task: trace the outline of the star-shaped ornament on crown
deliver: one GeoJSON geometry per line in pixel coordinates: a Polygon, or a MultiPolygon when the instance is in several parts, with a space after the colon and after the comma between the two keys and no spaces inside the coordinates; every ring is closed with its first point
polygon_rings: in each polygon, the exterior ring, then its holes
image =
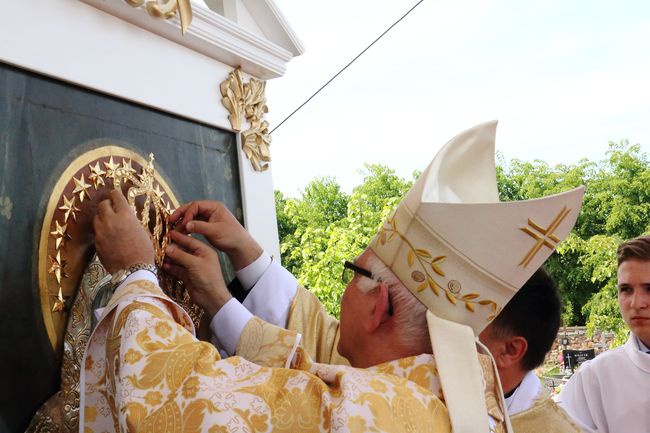
{"type": "Polygon", "coordinates": [[[66,240],[70,240],[71,238],[67,233],[67,224],[61,225],[57,219],[55,222],[55,230],[50,233],[55,241],[55,249],[58,250],[62,248],[66,240]]]}
{"type": "Polygon", "coordinates": [[[67,223],[70,216],[76,221],[76,213],[81,210],[75,206],[76,197],[73,195],[71,199],[68,199],[64,194],[63,196],[64,204],[57,209],[65,211],[64,218],[64,223],[67,223]]]}
{"type": "Polygon", "coordinates": [[[171,206],[169,201],[165,201],[167,202],[164,202],[164,210],[167,215],[168,216],[170,216],[172,214],[173,210],[171,206]]]}
{"type": "Polygon", "coordinates": [[[60,287],[57,295],[51,295],[56,298],[54,304],[52,308],[52,313],[54,313],[58,312],[62,313],[66,311],[66,302],[68,297],[64,297],[61,289],[60,287]]]}
{"type": "Polygon", "coordinates": [[[92,165],[87,165],[90,170],[90,174],[88,177],[89,181],[93,182],[93,185],[96,190],[101,186],[105,186],[105,182],[103,176],[107,173],[100,168],[100,163],[96,162],[94,166],[92,165]]]}
{"type": "Polygon", "coordinates": [[[115,172],[119,167],[120,169],[120,165],[118,162],[117,164],[113,161],[113,157],[111,156],[109,160],[109,162],[104,162],[104,165],[107,171],[106,172],[106,177],[113,179],[115,176],[115,172]]]}
{"type": "Polygon", "coordinates": [[[124,172],[129,174],[132,175],[136,174],[136,170],[132,168],[132,164],[130,159],[128,159],[122,158],[122,168],[124,171],[124,172]]]}
{"type": "Polygon", "coordinates": [[[73,194],[77,194],[80,203],[83,203],[85,197],[91,197],[88,190],[92,185],[86,183],[84,178],[84,174],[82,173],[79,179],[73,177],[73,181],[76,187],[73,190],[73,194]]]}
{"type": "Polygon", "coordinates": [[[62,278],[67,278],[67,275],[65,271],[66,261],[61,259],[61,252],[62,251],[58,250],[56,256],[49,256],[51,263],[51,267],[47,273],[54,274],[58,284],[62,284],[61,283],[62,278]]]}
{"type": "Polygon", "coordinates": [[[165,192],[161,190],[159,185],[156,184],[155,189],[154,187],[153,192],[157,200],[164,204],[164,202],[163,198],[165,194],[165,192]]]}

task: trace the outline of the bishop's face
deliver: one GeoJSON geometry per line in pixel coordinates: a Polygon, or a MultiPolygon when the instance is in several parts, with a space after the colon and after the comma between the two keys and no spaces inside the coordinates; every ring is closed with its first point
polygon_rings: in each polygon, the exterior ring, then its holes
{"type": "Polygon", "coordinates": [[[632,260],[626,260],[618,268],[618,293],[619,307],[623,318],[633,333],[648,347],[650,347],[650,261],[632,260]]]}
{"type": "MultiPolygon", "coordinates": [[[[348,360],[352,366],[356,366],[360,365],[363,351],[364,336],[363,329],[363,321],[371,312],[371,308],[368,303],[367,296],[359,287],[360,279],[367,278],[355,272],[354,277],[349,282],[341,299],[340,328],[340,337],[337,348],[338,352],[348,360]]],[[[366,268],[367,257],[371,254],[370,250],[366,250],[353,263],[359,267],[366,268]]]]}

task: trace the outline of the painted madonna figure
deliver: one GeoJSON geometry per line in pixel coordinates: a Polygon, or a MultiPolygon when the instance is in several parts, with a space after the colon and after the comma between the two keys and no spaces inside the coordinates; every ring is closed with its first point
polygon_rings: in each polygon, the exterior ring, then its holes
{"type": "MultiPolygon", "coordinates": [[[[346,266],[354,272],[343,296],[340,323],[327,316],[313,295],[298,286],[296,280],[268,256],[225,209],[217,203],[200,202],[181,207],[169,220],[180,224],[171,237],[177,245],[167,248],[167,270],[183,280],[192,298],[212,319],[211,326],[225,359],[214,346],[194,338],[192,322],[182,310],[161,291],[156,274],[136,269],[118,286],[91,336],[82,366],[80,428],[87,432],[144,430],[225,432],[230,431],[273,432],[287,431],[490,432],[511,431],[493,361],[475,339],[574,226],[584,188],[536,200],[502,203],[498,200],[494,154],[495,121],[465,131],[444,146],[362,254],[346,266]],[[214,250],[182,232],[203,232],[211,243],[228,254],[249,292],[242,304],[232,298],[225,285],[214,250]]],[[[111,274],[153,264],[155,255],[147,236],[118,190],[99,206],[95,222],[97,254],[111,274]]]]}

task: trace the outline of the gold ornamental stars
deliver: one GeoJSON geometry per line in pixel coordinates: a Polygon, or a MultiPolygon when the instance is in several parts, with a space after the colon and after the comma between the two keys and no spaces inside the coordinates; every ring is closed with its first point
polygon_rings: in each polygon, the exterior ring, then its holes
{"type": "Polygon", "coordinates": [[[76,196],[73,195],[71,199],[68,199],[64,194],[63,199],[64,204],[57,209],[64,211],[64,223],[67,223],[70,216],[72,216],[73,220],[76,221],[76,213],[81,210],[75,206],[76,196]]]}
{"type": "Polygon", "coordinates": [[[105,184],[103,176],[107,173],[100,168],[99,162],[96,162],[94,166],[89,164],[90,174],[88,178],[92,183],[96,191],[100,186],[104,186],[105,184]]]}
{"type": "Polygon", "coordinates": [[[55,275],[58,284],[61,284],[61,279],[67,277],[65,270],[66,261],[61,259],[61,251],[57,251],[57,253],[54,257],[50,255],[49,257],[51,261],[51,266],[48,272],[55,275]]]}
{"type": "Polygon", "coordinates": [[[79,202],[82,203],[85,197],[90,197],[88,189],[92,186],[85,183],[84,174],[82,173],[79,179],[73,177],[73,181],[75,185],[73,192],[73,194],[78,194],[79,198],[79,202]]]}
{"type": "Polygon", "coordinates": [[[54,231],[49,233],[54,237],[55,241],[55,247],[58,251],[63,245],[65,241],[71,239],[67,232],[67,224],[61,225],[57,219],[55,222],[56,226],[54,231]]]}
{"type": "Polygon", "coordinates": [[[119,164],[114,163],[113,158],[112,156],[111,156],[108,163],[105,162],[104,165],[107,171],[106,172],[106,177],[110,179],[114,179],[115,177],[116,170],[120,168],[120,164],[118,163],[119,164]]]}
{"type": "Polygon", "coordinates": [[[68,298],[63,296],[62,290],[60,287],[57,295],[51,295],[56,298],[52,309],[52,313],[59,312],[65,312],[66,306],[66,302],[68,298]]]}
{"type": "Polygon", "coordinates": [[[62,203],[56,208],[61,212],[58,218],[53,220],[54,226],[49,233],[50,237],[54,242],[55,254],[48,255],[49,260],[48,271],[56,281],[58,290],[57,294],[50,293],[54,300],[51,312],[61,314],[66,312],[66,297],[63,293],[62,281],[67,278],[65,254],[66,244],[72,239],[68,232],[69,226],[77,224],[77,215],[82,211],[79,207],[86,199],[91,200],[92,186],[96,191],[105,186],[107,179],[112,179],[113,188],[127,187],[127,199],[135,212],[135,199],[139,196],[145,196],[145,209],[139,217],[143,225],[148,229],[149,213],[152,209],[156,215],[153,237],[159,241],[154,242],[156,250],[156,259],[158,266],[162,265],[167,239],[164,227],[167,223],[167,219],[172,211],[169,200],[166,200],[166,193],[155,180],[153,163],[154,157],[150,153],[150,160],[146,166],[142,166],[140,174],[133,168],[131,159],[121,157],[121,163],[116,161],[111,155],[106,163],[96,160],[87,166],[88,173],[82,173],[72,177],[68,186],[65,190],[72,190],[71,196],[62,194],[60,199],[62,203]]]}

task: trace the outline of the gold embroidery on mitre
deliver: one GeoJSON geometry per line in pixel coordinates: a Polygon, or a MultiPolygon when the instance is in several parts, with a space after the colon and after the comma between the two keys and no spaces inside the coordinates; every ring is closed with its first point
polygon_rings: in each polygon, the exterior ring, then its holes
{"type": "Polygon", "coordinates": [[[389,217],[378,232],[378,243],[382,246],[391,242],[397,235],[408,248],[406,259],[409,268],[415,268],[410,275],[412,280],[417,284],[415,291],[420,292],[428,288],[438,297],[444,292],[446,300],[453,305],[463,304],[467,311],[474,313],[477,304],[491,309],[491,314],[487,317],[488,321],[494,319],[501,310],[495,301],[488,299],[481,299],[480,293],[471,293],[461,294],[462,287],[459,281],[451,279],[446,288],[437,282],[435,278],[447,276],[441,266],[447,256],[435,256],[425,249],[416,247],[397,229],[397,219],[394,213],[393,216],[389,217]]]}
{"type": "Polygon", "coordinates": [[[571,211],[571,209],[564,206],[563,208],[549,225],[546,229],[534,222],[530,217],[528,220],[529,227],[520,228],[520,230],[537,240],[519,264],[521,266],[526,267],[543,247],[541,246],[545,246],[552,250],[556,248],[560,241],[560,239],[553,233],[571,211]],[[537,233],[530,229],[532,228],[537,231],[537,233]]]}

